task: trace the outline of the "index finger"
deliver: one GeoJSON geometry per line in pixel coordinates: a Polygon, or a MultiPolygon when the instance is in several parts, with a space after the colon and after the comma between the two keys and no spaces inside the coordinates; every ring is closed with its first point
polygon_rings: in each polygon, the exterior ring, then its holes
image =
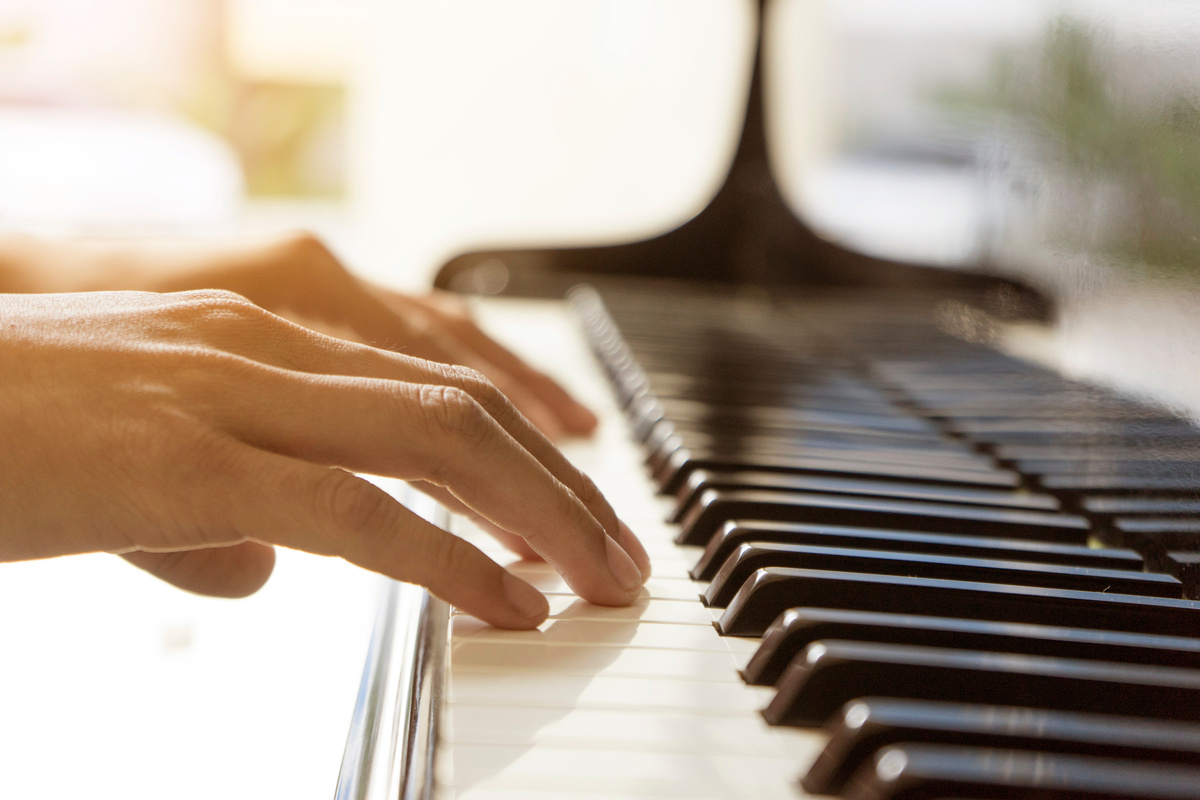
{"type": "Polygon", "coordinates": [[[531,365],[483,331],[473,320],[465,308],[447,298],[436,295],[425,298],[415,298],[388,291],[387,298],[392,304],[415,306],[431,316],[452,336],[461,342],[499,372],[510,375],[557,415],[571,434],[591,434],[595,429],[599,421],[594,413],[576,400],[555,380],[531,365]]]}

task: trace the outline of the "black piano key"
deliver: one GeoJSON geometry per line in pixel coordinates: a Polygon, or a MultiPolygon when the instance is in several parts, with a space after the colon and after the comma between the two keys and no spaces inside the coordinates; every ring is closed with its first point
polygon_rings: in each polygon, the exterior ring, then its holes
{"type": "Polygon", "coordinates": [[[1200,518],[1160,518],[1132,517],[1128,518],[1116,518],[1111,524],[1121,540],[1140,550],[1148,550],[1157,553],[1167,550],[1184,551],[1200,551],[1200,518]]]}
{"type": "Polygon", "coordinates": [[[889,500],[810,493],[792,493],[757,490],[719,492],[710,490],[703,493],[699,502],[681,523],[681,531],[676,541],[681,544],[704,545],[727,522],[733,520],[753,520],[832,524],[1012,538],[1023,538],[1081,544],[1087,541],[1090,524],[1081,517],[1059,513],[898,500],[889,500]]]}
{"type": "Polygon", "coordinates": [[[1139,570],[1143,569],[1143,559],[1135,550],[1121,548],[1093,548],[1083,545],[1063,544],[1031,540],[901,531],[831,525],[809,525],[797,523],[746,522],[727,522],[710,540],[691,574],[695,580],[709,581],[738,546],[750,541],[804,544],[833,547],[845,547],[1024,561],[1106,569],[1139,570]]]}
{"type": "Polygon", "coordinates": [[[676,433],[682,436],[727,436],[768,435],[788,439],[818,439],[827,436],[834,440],[843,437],[853,440],[900,442],[912,439],[919,441],[937,437],[926,431],[916,433],[890,428],[867,428],[834,422],[826,412],[800,414],[793,412],[790,418],[782,414],[767,414],[764,409],[714,409],[708,413],[673,413],[662,405],[663,400],[646,398],[640,406],[631,410],[630,423],[635,440],[647,443],[654,439],[661,441],[667,433],[676,433]]]}
{"type": "Polygon", "coordinates": [[[1156,443],[1153,447],[1130,445],[1115,446],[1111,445],[1088,445],[1068,447],[1050,444],[1002,444],[994,447],[995,454],[1000,458],[1017,462],[1026,460],[1065,459],[1091,462],[1102,461],[1124,461],[1154,463],[1176,461],[1200,461],[1200,447],[1195,444],[1174,445],[1167,443],[1156,443]]]}
{"type": "Polygon", "coordinates": [[[1118,421],[1138,417],[1146,413],[1145,409],[1132,405],[1125,401],[1090,401],[1057,397],[1024,396],[1020,397],[991,396],[985,397],[960,395],[941,397],[926,396],[914,398],[927,414],[953,420],[981,420],[1014,417],[1024,419],[1040,418],[1089,420],[1093,419],[1118,421]]]}
{"type": "Polygon", "coordinates": [[[1200,797],[1200,768],[1139,761],[1023,751],[907,743],[886,748],[851,780],[843,797],[847,800],[1101,800],[1195,800],[1200,797]]]}
{"type": "Polygon", "coordinates": [[[683,399],[649,398],[630,411],[630,424],[650,426],[659,421],[695,423],[699,429],[712,425],[720,427],[722,423],[746,424],[752,427],[840,430],[867,430],[939,435],[938,429],[929,421],[894,408],[886,411],[876,406],[869,412],[858,411],[845,398],[837,398],[840,408],[832,408],[832,402],[819,409],[804,408],[802,403],[791,402],[786,405],[734,404],[683,399]]]}
{"type": "Polygon", "coordinates": [[[1169,516],[1180,516],[1187,515],[1200,516],[1200,498],[1127,496],[1086,496],[1081,499],[1080,506],[1087,513],[1096,516],[1140,515],[1169,516]]]}
{"type": "Polygon", "coordinates": [[[838,548],[796,544],[752,542],[741,545],[724,563],[703,594],[707,606],[721,609],[731,601],[746,580],[759,568],[780,567],[932,578],[1145,596],[1182,598],[1183,587],[1178,579],[1167,574],[1088,568],[1063,565],[851,548],[838,548]]]}
{"type": "Polygon", "coordinates": [[[777,692],[763,712],[764,719],[774,725],[821,726],[846,702],[868,696],[1014,706],[1188,721],[1200,721],[1200,671],[1188,669],[916,646],[824,640],[811,645],[791,663],[777,683],[777,692]]]}
{"type": "Polygon", "coordinates": [[[1083,714],[1027,708],[871,698],[852,701],[831,719],[829,740],[800,783],[806,791],[816,794],[839,794],[857,770],[871,763],[877,751],[889,746],[905,742],[1033,751],[1200,766],[1200,725],[1097,714],[1083,714]]]}
{"type": "Polygon", "coordinates": [[[982,435],[968,435],[966,440],[994,447],[1006,447],[1026,445],[1047,446],[1055,446],[1067,449],[1086,447],[1134,447],[1143,446],[1152,447],[1160,445],[1172,447],[1200,446],[1200,436],[1193,430],[1189,436],[1164,435],[1159,437],[1124,434],[1115,431],[1109,434],[1041,433],[1017,433],[982,435]]]}
{"type": "Polygon", "coordinates": [[[1164,565],[1168,572],[1178,578],[1184,584],[1184,596],[1190,599],[1200,599],[1200,551],[1183,552],[1177,551],[1166,552],[1163,559],[1164,565]]]}
{"type": "Polygon", "coordinates": [[[785,429],[739,425],[703,427],[687,423],[663,421],[653,426],[640,441],[653,454],[647,458],[648,463],[659,461],[675,448],[714,449],[733,446],[787,454],[805,455],[811,452],[829,451],[830,456],[859,451],[875,451],[894,460],[902,458],[943,466],[963,466],[967,468],[986,469],[993,465],[991,458],[975,451],[965,442],[934,434],[904,435],[855,429],[846,431],[828,431],[817,429],[785,429]]]}
{"type": "Polygon", "coordinates": [[[1155,665],[1200,669],[1200,638],[1006,622],[821,608],[795,608],[787,611],[775,620],[764,634],[762,643],[742,671],[743,678],[752,685],[773,685],[793,659],[812,643],[825,639],[901,644],[1155,665]]]}
{"type": "Polygon", "coordinates": [[[766,471],[791,471],[792,462],[799,462],[800,468],[817,469],[828,467],[837,471],[857,473],[862,477],[898,477],[915,482],[1016,486],[1021,479],[986,460],[958,450],[922,450],[855,446],[814,442],[796,444],[776,441],[763,437],[742,437],[729,440],[712,438],[686,446],[673,433],[657,446],[646,450],[645,465],[666,493],[674,493],[693,468],[712,468],[724,461],[733,461],[739,468],[766,471]]]}
{"type": "Polygon", "coordinates": [[[839,430],[816,428],[795,428],[787,430],[740,427],[724,430],[719,427],[697,429],[661,421],[647,430],[636,432],[638,440],[654,448],[646,463],[658,463],[666,452],[680,446],[694,448],[730,446],[753,446],[758,450],[783,454],[797,453],[803,449],[816,447],[839,450],[875,450],[931,459],[946,459],[956,462],[969,452],[962,443],[931,434],[908,434],[863,429],[839,430]]]}
{"type": "Polygon", "coordinates": [[[671,453],[654,471],[654,478],[663,493],[675,494],[694,469],[727,470],[748,470],[833,476],[854,476],[866,478],[892,477],[912,482],[924,482],[936,484],[1001,487],[1017,487],[1021,482],[1021,477],[1013,471],[1001,468],[979,469],[963,469],[961,464],[950,467],[920,463],[905,463],[886,460],[886,454],[869,451],[835,454],[829,451],[810,451],[807,455],[801,454],[784,456],[747,452],[719,452],[682,448],[671,453]]]}
{"type": "Polygon", "coordinates": [[[1000,470],[988,459],[952,446],[933,446],[921,449],[905,446],[811,438],[801,441],[761,435],[726,436],[686,432],[671,432],[665,428],[661,438],[657,429],[646,443],[644,462],[653,475],[671,471],[691,460],[732,458],[751,465],[758,462],[785,459],[857,462],[859,472],[866,465],[878,465],[935,471],[938,478],[943,474],[965,472],[971,475],[959,477],[955,482],[960,483],[977,474],[985,476],[994,474],[1000,470]]]}
{"type": "Polygon", "coordinates": [[[1163,444],[1170,446],[1200,445],[1200,434],[1193,428],[1184,432],[1150,429],[1143,434],[1117,423],[1081,423],[1064,420],[1055,420],[1045,423],[1046,431],[1026,431],[1018,430],[983,432],[964,432],[964,437],[972,441],[995,445],[1050,444],[1066,447],[1089,446],[1137,446],[1142,443],[1152,446],[1163,444]],[[1093,432],[1085,431],[1084,427],[1094,427],[1093,432]]]}
{"type": "Polygon", "coordinates": [[[1102,458],[1088,459],[1044,459],[1024,459],[1016,461],[1014,465],[1022,473],[1032,475],[1074,474],[1083,475],[1094,473],[1136,476],[1164,476],[1187,477],[1200,475],[1200,461],[1190,460],[1159,461],[1153,460],[1118,460],[1102,458]]]}
{"type": "Polygon", "coordinates": [[[645,463],[652,473],[657,473],[682,458],[720,457],[733,456],[756,460],[761,458],[796,459],[823,458],[875,463],[879,462],[946,471],[964,471],[991,473],[997,469],[989,460],[966,450],[962,445],[940,440],[928,440],[921,442],[899,442],[857,437],[807,434],[790,438],[770,435],[705,433],[660,427],[655,429],[645,443],[645,463]]]}
{"type": "Polygon", "coordinates": [[[1181,492],[1200,493],[1200,476],[1172,475],[1136,475],[1088,472],[1076,474],[1063,473],[1044,475],[1039,478],[1040,485],[1046,490],[1061,493],[1081,493],[1110,491],[1119,492],[1181,492]]]}
{"type": "Polygon", "coordinates": [[[698,500],[704,490],[762,489],[859,495],[881,497],[1035,510],[1056,511],[1060,508],[1058,500],[1051,495],[1022,491],[1012,491],[867,479],[822,477],[748,470],[730,471],[694,470],[688,478],[684,488],[677,494],[678,502],[671,521],[679,521],[698,500]]]}
{"type": "Polygon", "coordinates": [[[717,628],[724,635],[761,636],[773,620],[789,608],[818,607],[1037,624],[1200,637],[1200,601],[1074,591],[960,581],[771,567],[758,570],[743,586],[718,621],[717,628]]]}
{"type": "Polygon", "coordinates": [[[964,421],[954,424],[955,430],[972,438],[978,438],[988,441],[1002,441],[991,437],[1012,434],[1027,434],[1038,435],[1053,434],[1091,436],[1115,435],[1145,439],[1193,437],[1197,434],[1196,428],[1189,422],[1176,418],[1160,416],[1122,420],[1037,419],[1015,418],[964,421]]]}
{"type": "MultiPolygon", "coordinates": [[[[977,473],[984,476],[1011,473],[994,464],[989,457],[954,446],[921,449],[871,446],[848,446],[844,443],[828,446],[811,442],[799,444],[775,441],[765,437],[736,437],[729,441],[708,434],[668,433],[661,439],[654,437],[647,443],[646,465],[652,470],[664,469],[684,458],[718,460],[724,458],[735,459],[739,465],[735,469],[755,469],[753,459],[759,458],[827,462],[854,462],[861,472],[863,464],[884,465],[892,469],[925,470],[933,472],[933,477],[924,481],[919,478],[910,479],[919,482],[969,484],[977,473]],[[943,474],[971,473],[965,478],[947,480],[943,474]]],[[[698,468],[711,468],[701,463],[698,468]]]]}

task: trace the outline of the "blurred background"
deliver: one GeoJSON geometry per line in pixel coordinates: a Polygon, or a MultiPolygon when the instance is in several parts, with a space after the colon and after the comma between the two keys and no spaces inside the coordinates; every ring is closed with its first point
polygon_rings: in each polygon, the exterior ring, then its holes
{"type": "Polygon", "coordinates": [[[696,211],[721,178],[721,152],[733,145],[751,30],[746,5],[718,0],[623,0],[564,4],[544,1],[422,3],[394,0],[0,0],[0,226],[58,234],[223,233],[266,227],[316,227],[339,245],[360,270],[395,285],[426,285],[438,261],[467,243],[524,236],[563,238],[645,234],[696,211]]]}
{"type": "MultiPolygon", "coordinates": [[[[359,271],[394,285],[423,287],[441,262],[464,248],[521,243],[600,243],[656,234],[694,215],[718,186],[736,140],[753,33],[750,0],[445,0],[0,0],[0,227],[104,235],[153,232],[223,233],[302,225],[324,231],[359,271]]],[[[771,3],[767,69],[772,154],[777,176],[796,211],[826,237],[887,257],[946,266],[998,265],[1060,284],[1065,246],[1131,266],[1183,271],[1196,260],[1200,159],[1194,139],[1200,119],[1200,10],[1185,0],[1021,0],[965,4],[944,0],[781,0],[771,3]],[[1105,208],[1080,227],[1062,210],[1079,204],[1105,208]]]]}

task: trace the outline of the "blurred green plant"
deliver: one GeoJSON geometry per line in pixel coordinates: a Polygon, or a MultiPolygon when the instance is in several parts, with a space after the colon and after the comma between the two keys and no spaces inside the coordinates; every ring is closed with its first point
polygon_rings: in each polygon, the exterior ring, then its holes
{"type": "MultiPolygon", "coordinates": [[[[1061,215],[1053,232],[1056,243],[1102,252],[1118,263],[1175,271],[1200,269],[1200,106],[1187,85],[1176,85],[1171,95],[1162,93],[1162,73],[1148,72],[1162,65],[1139,63],[1138,53],[1120,51],[1110,35],[1071,17],[1056,19],[1033,48],[1010,48],[998,54],[987,85],[980,90],[939,91],[936,99],[945,108],[990,117],[993,130],[1007,130],[1018,148],[1031,148],[1044,173],[1035,178],[1055,194],[1055,203],[1065,199],[1088,206],[1088,214],[1061,215]]],[[[1139,55],[1170,58],[1166,48],[1139,55]]]]}

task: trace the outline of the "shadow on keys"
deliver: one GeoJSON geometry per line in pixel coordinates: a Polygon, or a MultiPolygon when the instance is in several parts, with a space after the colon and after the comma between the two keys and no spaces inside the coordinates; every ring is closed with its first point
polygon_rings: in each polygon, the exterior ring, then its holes
{"type": "MultiPolygon", "coordinates": [[[[548,594],[552,617],[536,631],[499,631],[471,617],[457,614],[453,617],[449,696],[442,723],[442,737],[453,744],[451,764],[442,763],[443,779],[458,788],[477,787],[502,773],[525,772],[522,766],[577,775],[574,759],[608,749],[627,750],[640,740],[661,742],[666,728],[686,742],[710,736],[717,747],[728,734],[720,729],[720,713],[710,720],[687,714],[698,702],[713,703],[714,682],[726,678],[736,666],[733,656],[711,633],[711,621],[698,604],[653,599],[654,586],[634,605],[624,608],[599,607],[575,598],[549,566],[522,561],[509,568],[548,594]],[[535,755],[534,746],[551,742],[561,762],[523,766],[518,762],[535,755]]],[[[680,589],[694,592],[689,583],[677,580],[680,589]]]]}

